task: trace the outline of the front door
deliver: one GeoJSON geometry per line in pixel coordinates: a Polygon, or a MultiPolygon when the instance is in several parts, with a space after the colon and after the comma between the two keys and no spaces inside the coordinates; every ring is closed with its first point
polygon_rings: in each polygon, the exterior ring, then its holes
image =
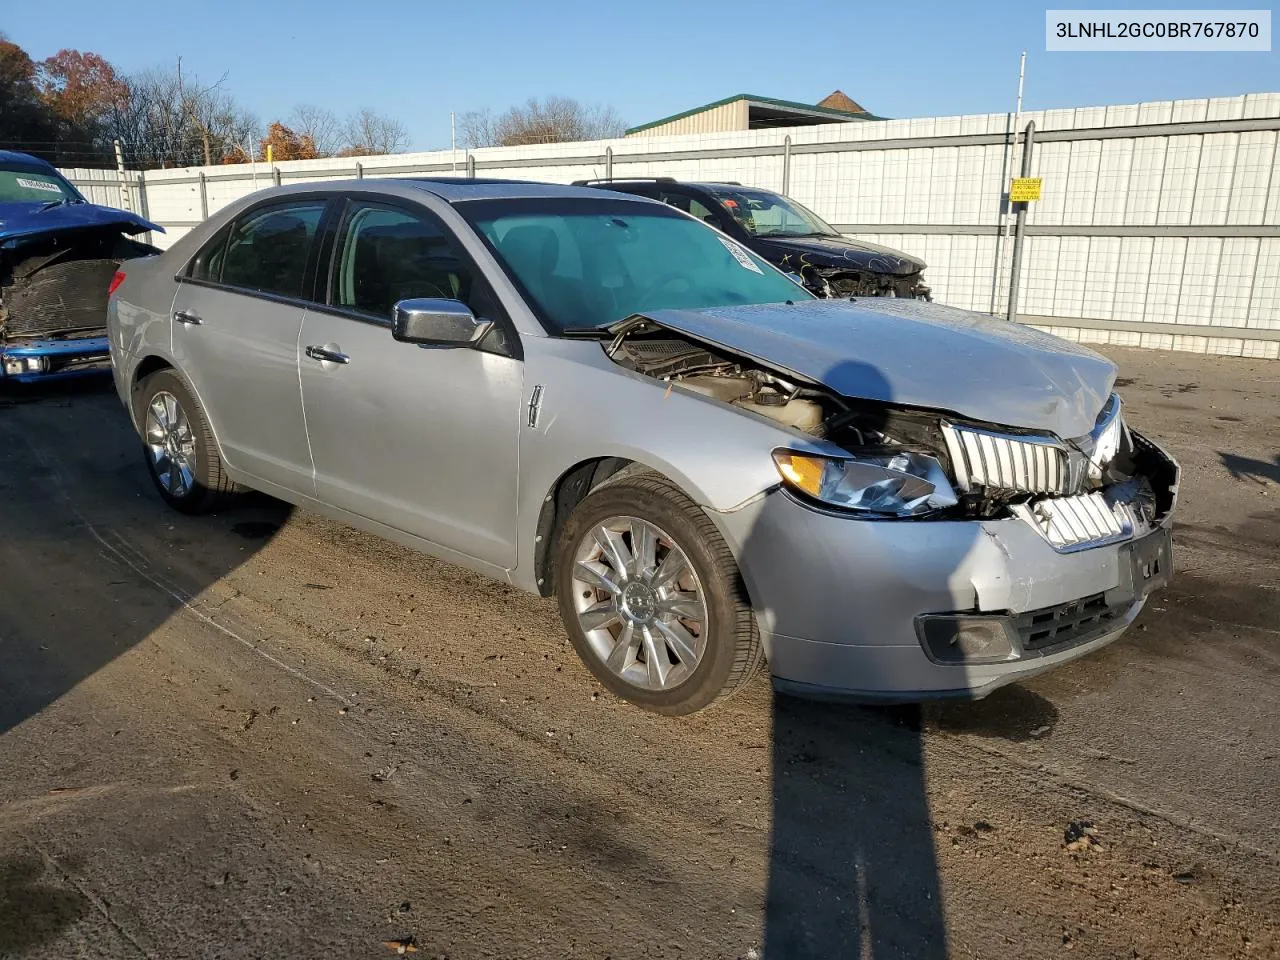
{"type": "Polygon", "coordinates": [[[349,204],[336,238],[327,308],[308,309],[303,321],[300,378],[318,499],[487,563],[514,567],[519,423],[523,371],[513,330],[484,279],[447,229],[426,211],[355,200],[349,204]],[[399,300],[420,297],[458,299],[496,326],[480,347],[428,347],[394,341],[390,327],[392,307],[399,300]]]}
{"type": "Polygon", "coordinates": [[[180,285],[173,307],[173,347],[175,359],[204,406],[227,463],[249,475],[307,495],[313,494],[312,469],[298,381],[298,341],[303,319],[303,300],[309,298],[313,281],[312,248],[327,201],[314,198],[250,209],[198,254],[180,285]]]}

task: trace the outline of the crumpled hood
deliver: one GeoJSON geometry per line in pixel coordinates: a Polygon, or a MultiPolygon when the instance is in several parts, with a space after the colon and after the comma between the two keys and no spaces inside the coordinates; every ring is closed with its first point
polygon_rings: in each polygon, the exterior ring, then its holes
{"type": "Polygon", "coordinates": [[[114,227],[123,233],[134,235],[148,231],[164,232],[163,228],[127,211],[91,204],[65,204],[42,210],[40,203],[0,203],[0,245],[15,239],[87,228],[114,227]]]}
{"type": "Polygon", "coordinates": [[[755,237],[752,244],[759,252],[775,262],[790,254],[791,258],[786,265],[787,270],[798,271],[803,264],[822,268],[845,266],[877,273],[898,276],[908,276],[918,273],[926,267],[924,262],[906,253],[886,247],[840,237],[808,237],[791,239],[755,237]]]}
{"type": "Polygon", "coordinates": [[[965,310],[912,300],[864,297],[856,302],[827,300],[683,310],[648,310],[642,315],[667,328],[822,384],[844,396],[940,410],[996,424],[1051,432],[1062,439],[1087,435],[1113,390],[1116,365],[1093,351],[1028,327],[965,310]]]}

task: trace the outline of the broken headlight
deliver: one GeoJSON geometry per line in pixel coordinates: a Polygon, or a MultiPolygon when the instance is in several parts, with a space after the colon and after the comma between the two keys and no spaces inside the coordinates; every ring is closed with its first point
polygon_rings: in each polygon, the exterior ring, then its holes
{"type": "Polygon", "coordinates": [[[899,517],[918,516],[955,505],[957,498],[938,460],[925,454],[897,450],[846,458],[828,457],[777,449],[773,454],[775,465],[787,486],[827,505],[868,514],[899,517]]]}

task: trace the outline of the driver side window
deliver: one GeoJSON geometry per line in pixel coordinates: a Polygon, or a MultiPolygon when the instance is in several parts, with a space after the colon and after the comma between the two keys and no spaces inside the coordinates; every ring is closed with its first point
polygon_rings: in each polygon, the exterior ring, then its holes
{"type": "Polygon", "coordinates": [[[467,305],[477,317],[494,321],[495,326],[480,348],[502,353],[511,350],[505,324],[505,314],[488,284],[461,252],[454,238],[433,219],[394,207],[355,202],[350,209],[338,239],[331,282],[330,303],[388,324],[395,304],[405,299],[430,298],[457,300],[467,305]]]}
{"type": "Polygon", "coordinates": [[[428,220],[400,210],[376,206],[359,206],[352,211],[343,230],[335,266],[333,304],[389,321],[394,304],[401,300],[415,298],[438,298],[459,300],[469,304],[473,278],[444,231],[428,220]]]}

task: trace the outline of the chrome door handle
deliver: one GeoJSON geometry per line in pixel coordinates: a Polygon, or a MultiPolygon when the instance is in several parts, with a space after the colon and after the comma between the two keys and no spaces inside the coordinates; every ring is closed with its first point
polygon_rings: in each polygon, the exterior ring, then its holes
{"type": "Polygon", "coordinates": [[[349,356],[343,353],[325,348],[325,347],[317,345],[308,345],[305,349],[306,356],[314,360],[324,362],[326,361],[341,364],[348,364],[350,360],[349,356]]]}
{"type": "Polygon", "coordinates": [[[173,312],[173,320],[186,325],[199,325],[203,323],[202,318],[191,312],[183,310],[173,312]]]}

